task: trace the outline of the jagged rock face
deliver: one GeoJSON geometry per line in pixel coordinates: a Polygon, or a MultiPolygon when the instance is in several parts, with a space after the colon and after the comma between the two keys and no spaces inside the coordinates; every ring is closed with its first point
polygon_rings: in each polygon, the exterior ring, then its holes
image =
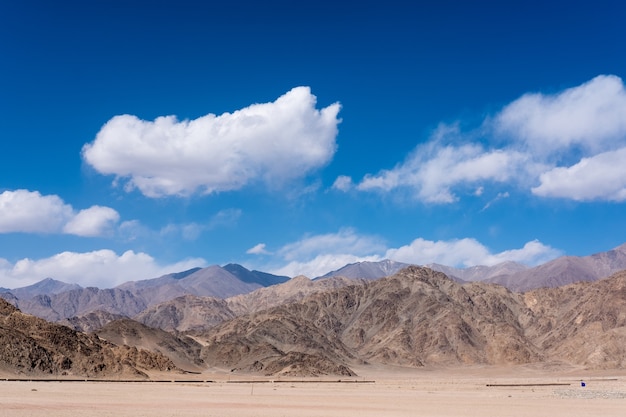
{"type": "Polygon", "coordinates": [[[118,346],[102,341],[96,337],[83,334],[61,325],[52,324],[42,319],[22,313],[4,300],[0,300],[0,362],[4,368],[17,373],[60,375],[78,375],[92,377],[119,375],[141,377],[146,377],[145,371],[158,370],[163,371],[176,369],[175,365],[168,359],[162,355],[126,346],[118,346]]]}

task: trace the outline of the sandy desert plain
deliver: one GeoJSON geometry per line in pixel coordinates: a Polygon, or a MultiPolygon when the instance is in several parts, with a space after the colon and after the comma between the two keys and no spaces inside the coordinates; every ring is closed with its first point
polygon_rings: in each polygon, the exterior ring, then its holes
{"type": "Polygon", "coordinates": [[[577,369],[540,369],[529,366],[511,367],[477,367],[404,369],[363,367],[355,369],[360,376],[352,378],[271,378],[257,376],[235,375],[224,372],[209,372],[193,376],[151,375],[152,379],[160,382],[10,381],[11,376],[0,374],[0,416],[36,416],[57,417],[82,416],[149,417],[182,416],[256,417],[405,416],[534,416],[626,416],[626,371],[588,371],[577,369]]]}

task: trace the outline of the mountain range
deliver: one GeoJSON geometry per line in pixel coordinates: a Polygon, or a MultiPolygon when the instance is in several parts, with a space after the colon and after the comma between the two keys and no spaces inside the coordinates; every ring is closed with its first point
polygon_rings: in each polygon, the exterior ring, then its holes
{"type": "Polygon", "coordinates": [[[353,375],[356,365],[430,366],[535,364],[596,368],[621,368],[626,366],[626,276],[626,263],[626,244],[609,251],[584,257],[563,257],[533,268],[509,262],[493,266],[459,269],[433,264],[426,268],[389,261],[353,263],[313,280],[302,276],[291,279],[246,269],[234,264],[189,270],[148,280],[129,282],[112,289],[85,288],[48,279],[27,287],[2,292],[4,317],[0,322],[0,336],[6,344],[0,354],[0,368],[20,372],[42,372],[98,375],[80,364],[94,360],[70,355],[68,347],[103,342],[115,353],[97,356],[107,371],[143,375],[155,368],[198,372],[210,368],[234,372],[309,376],[325,374],[353,375]],[[111,362],[121,351],[134,357],[126,362],[133,366],[115,368],[111,362]],[[157,355],[141,366],[136,351],[157,355]],[[20,348],[39,353],[35,362],[22,356],[20,348]]]}

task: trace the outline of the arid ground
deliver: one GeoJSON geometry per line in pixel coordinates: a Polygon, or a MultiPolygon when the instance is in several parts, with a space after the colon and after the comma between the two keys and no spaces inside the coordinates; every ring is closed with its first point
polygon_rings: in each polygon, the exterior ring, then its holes
{"type": "Polygon", "coordinates": [[[528,367],[492,368],[473,367],[450,370],[443,369],[395,370],[359,369],[360,377],[341,380],[329,378],[322,379],[274,380],[216,373],[194,376],[199,382],[78,382],[0,381],[0,416],[28,416],[67,417],[76,415],[129,417],[192,416],[256,416],[260,417],[335,416],[479,416],[483,417],[522,416],[624,416],[626,412],[626,371],[607,371],[588,373],[576,370],[556,371],[537,370],[528,367]]]}

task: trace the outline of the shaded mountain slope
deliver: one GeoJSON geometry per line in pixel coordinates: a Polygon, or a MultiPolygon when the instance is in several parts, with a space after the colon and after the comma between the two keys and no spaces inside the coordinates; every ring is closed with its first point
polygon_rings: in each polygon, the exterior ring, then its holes
{"type": "Polygon", "coordinates": [[[168,358],[178,367],[190,371],[198,371],[204,367],[204,363],[200,356],[201,345],[189,337],[181,336],[177,336],[159,329],[146,326],[141,323],[130,319],[125,318],[110,322],[96,332],[98,337],[117,345],[126,345],[150,351],[159,353],[168,358]]]}
{"type": "Polygon", "coordinates": [[[291,277],[283,276],[279,276],[255,270],[251,271],[240,265],[236,264],[228,264],[222,267],[224,269],[232,274],[242,281],[248,283],[254,283],[259,284],[264,287],[283,283],[289,280],[291,277]]]}

